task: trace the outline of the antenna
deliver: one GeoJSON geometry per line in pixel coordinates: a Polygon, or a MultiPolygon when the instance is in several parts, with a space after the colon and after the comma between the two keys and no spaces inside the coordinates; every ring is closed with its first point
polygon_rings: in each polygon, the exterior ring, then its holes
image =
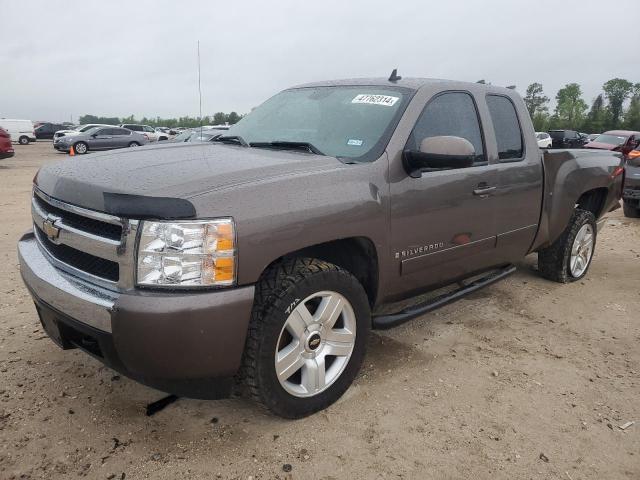
{"type": "Polygon", "coordinates": [[[197,52],[198,74],[198,82],[199,104],[199,121],[200,127],[201,133],[200,131],[200,136],[202,136],[202,102],[201,83],[201,79],[200,56],[200,43],[198,39],[197,44],[197,52]]]}
{"type": "Polygon", "coordinates": [[[394,68],[389,78],[388,77],[388,81],[393,82],[397,82],[397,81],[402,79],[402,77],[397,75],[397,67],[395,70],[394,68]]]}

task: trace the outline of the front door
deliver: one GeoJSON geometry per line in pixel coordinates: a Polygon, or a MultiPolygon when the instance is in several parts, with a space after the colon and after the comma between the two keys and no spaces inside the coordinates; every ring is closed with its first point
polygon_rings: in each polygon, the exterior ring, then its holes
{"type": "Polygon", "coordinates": [[[423,139],[436,136],[455,136],[464,138],[471,142],[475,149],[476,160],[473,166],[464,168],[423,172],[421,178],[404,177],[391,183],[391,254],[397,266],[397,278],[393,289],[399,292],[417,292],[428,287],[446,283],[495,264],[496,223],[495,214],[495,200],[492,193],[495,188],[496,170],[495,165],[489,165],[476,103],[472,95],[468,92],[452,91],[438,94],[428,102],[418,119],[405,147],[416,151],[423,139]]]}

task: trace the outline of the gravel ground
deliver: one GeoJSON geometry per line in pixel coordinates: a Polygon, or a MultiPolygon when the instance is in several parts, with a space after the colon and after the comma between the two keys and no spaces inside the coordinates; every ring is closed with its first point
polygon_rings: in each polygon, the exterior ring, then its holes
{"type": "Polygon", "coordinates": [[[16,147],[16,157],[0,162],[0,479],[55,478],[138,479],[285,478],[362,479],[367,478],[640,479],[640,461],[640,220],[625,219],[619,211],[612,213],[600,237],[592,267],[585,280],[564,286],[543,280],[535,274],[535,255],[524,259],[514,276],[449,306],[396,329],[372,334],[364,370],[343,398],[327,410],[304,420],[286,421],[270,415],[248,400],[203,401],[180,399],[152,417],[145,416],[145,406],[165,395],[119,376],[80,351],[62,351],[45,336],[18,271],[16,241],[30,226],[29,200],[32,178],[40,166],[66,157],[53,151],[48,141],[16,147]],[[633,420],[637,423],[623,430],[622,425],[633,420]]]}

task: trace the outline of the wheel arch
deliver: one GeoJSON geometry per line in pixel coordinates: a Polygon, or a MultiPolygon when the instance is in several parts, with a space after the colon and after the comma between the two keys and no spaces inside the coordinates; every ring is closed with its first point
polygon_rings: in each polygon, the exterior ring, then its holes
{"type": "Polygon", "coordinates": [[[304,247],[281,256],[269,264],[263,271],[261,275],[281,262],[294,258],[303,257],[316,258],[337,265],[353,274],[365,289],[371,308],[375,305],[378,295],[379,267],[377,251],[373,242],[368,237],[348,237],[304,247]]]}
{"type": "Polygon", "coordinates": [[[582,193],[576,202],[576,207],[592,212],[597,220],[602,214],[609,191],[606,187],[598,187],[586,191],[582,193]]]}

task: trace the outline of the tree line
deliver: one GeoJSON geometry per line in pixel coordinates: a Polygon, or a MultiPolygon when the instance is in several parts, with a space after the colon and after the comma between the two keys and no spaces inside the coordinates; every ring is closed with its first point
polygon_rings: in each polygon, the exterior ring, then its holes
{"type": "Polygon", "coordinates": [[[555,96],[556,106],[552,113],[548,110],[550,100],[544,93],[542,83],[533,83],[527,87],[524,100],[531,116],[536,131],[546,131],[552,129],[569,129],[587,133],[599,133],[610,130],[621,129],[640,131],[640,83],[633,83],[625,79],[615,78],[603,83],[602,91],[589,106],[582,97],[582,91],[579,83],[569,83],[559,90],[555,96]]]}
{"type": "Polygon", "coordinates": [[[79,117],[79,124],[105,124],[109,125],[128,124],[141,124],[156,127],[181,127],[194,128],[203,125],[208,125],[235,124],[243,117],[234,111],[229,113],[218,112],[211,116],[206,116],[201,119],[188,116],[176,118],[164,118],[158,117],[152,118],[142,117],[140,120],[131,115],[127,117],[104,117],[87,114],[79,117]]]}

